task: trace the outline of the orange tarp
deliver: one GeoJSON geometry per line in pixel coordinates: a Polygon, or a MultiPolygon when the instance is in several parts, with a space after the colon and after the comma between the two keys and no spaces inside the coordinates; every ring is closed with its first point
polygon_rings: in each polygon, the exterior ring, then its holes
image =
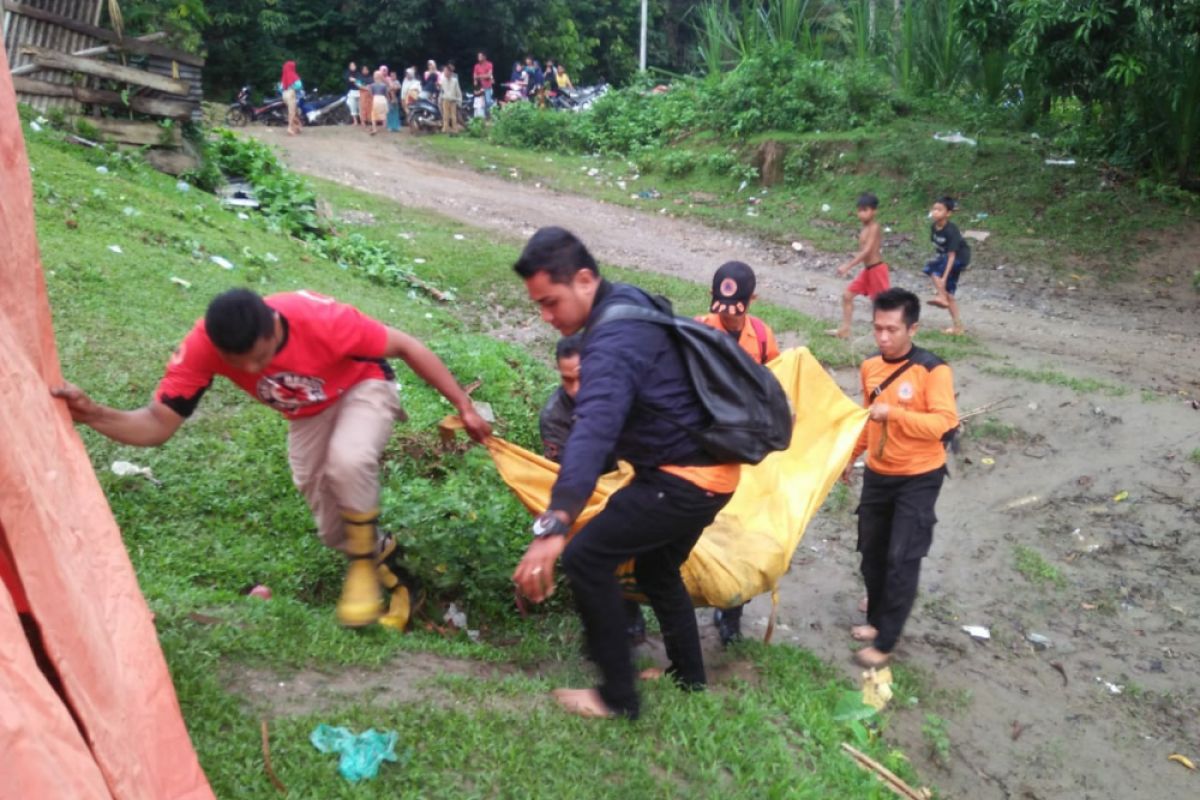
{"type": "MultiPolygon", "coordinates": [[[[62,381],[36,239],[30,171],[9,70],[0,68],[0,321],[0,535],[6,539],[13,573],[0,587],[0,799],[208,800],[213,797],[190,742],[159,645],[150,610],[143,599],[119,531],[81,441],[62,403],[50,397],[49,389],[62,381]],[[17,578],[42,633],[45,648],[86,735],[81,733],[63,701],[37,667],[8,585],[17,578]]],[[[7,63],[1,44],[0,63],[7,63]]]]}

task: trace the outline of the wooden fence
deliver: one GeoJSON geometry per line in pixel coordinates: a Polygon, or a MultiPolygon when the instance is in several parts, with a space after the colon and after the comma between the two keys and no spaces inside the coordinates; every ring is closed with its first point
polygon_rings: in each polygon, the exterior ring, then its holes
{"type": "Polygon", "coordinates": [[[19,100],[41,110],[57,107],[76,112],[83,103],[175,119],[201,120],[202,78],[203,58],[158,43],[163,33],[131,38],[98,26],[102,0],[3,0],[5,44],[19,100]],[[99,86],[104,81],[128,84],[129,89],[122,94],[99,86]],[[121,55],[121,64],[109,58],[110,52],[121,55]]]}
{"type": "MultiPolygon", "coordinates": [[[[21,52],[21,47],[28,45],[46,48],[65,53],[72,53],[95,47],[99,42],[81,31],[69,29],[43,18],[16,13],[8,7],[13,3],[5,2],[3,24],[5,49],[8,55],[10,70],[33,65],[33,56],[21,52]]],[[[101,15],[101,0],[27,0],[22,5],[85,25],[98,26],[101,15]]],[[[69,112],[80,110],[80,102],[69,94],[29,94],[18,88],[18,100],[40,109],[61,108],[69,112]]],[[[74,83],[72,75],[55,70],[39,69],[20,76],[47,84],[68,87],[74,83]]]]}

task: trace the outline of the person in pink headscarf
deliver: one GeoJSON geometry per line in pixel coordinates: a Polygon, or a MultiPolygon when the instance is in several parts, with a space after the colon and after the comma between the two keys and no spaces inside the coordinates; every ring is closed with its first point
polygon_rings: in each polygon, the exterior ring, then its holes
{"type": "Polygon", "coordinates": [[[280,82],[281,93],[288,110],[288,135],[296,135],[300,133],[301,125],[298,110],[298,102],[303,93],[303,86],[294,61],[290,60],[283,64],[280,82]]]}

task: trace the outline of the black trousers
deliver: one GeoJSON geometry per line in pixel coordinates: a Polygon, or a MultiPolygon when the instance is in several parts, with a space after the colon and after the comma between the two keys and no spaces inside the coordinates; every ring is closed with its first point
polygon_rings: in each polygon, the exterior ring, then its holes
{"type": "Polygon", "coordinates": [[[934,508],[946,472],[943,467],[931,472],[910,476],[888,476],[866,469],[858,513],[858,550],[862,556],[861,569],[868,595],[867,622],[879,631],[873,645],[882,652],[891,652],[902,631],[916,598],[922,558],[929,552],[936,518],[934,508]]]}
{"type": "Polygon", "coordinates": [[[710,493],[682,479],[657,470],[639,471],[632,482],[612,496],[605,508],[572,539],[562,554],[562,568],[570,583],[583,624],[589,653],[603,676],[597,691],[611,710],[635,720],[639,713],[639,703],[622,599],[615,571],[623,561],[636,556],[635,579],[658,619],[670,665],[667,672],[679,685],[692,690],[703,687],[706,681],[694,609],[679,571],[700,535],[732,495],[710,493]]]}

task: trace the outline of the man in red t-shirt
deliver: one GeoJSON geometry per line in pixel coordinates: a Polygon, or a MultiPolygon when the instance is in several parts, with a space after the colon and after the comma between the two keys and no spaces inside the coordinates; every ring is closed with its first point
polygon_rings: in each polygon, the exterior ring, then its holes
{"type": "Polygon", "coordinates": [[[473,70],[473,81],[475,91],[483,91],[485,104],[485,113],[490,119],[490,110],[493,104],[494,69],[485,52],[481,51],[477,54],[477,63],[473,70]]]}
{"type": "Polygon", "coordinates": [[[323,544],[343,551],[350,560],[336,616],[343,625],[356,628],[376,621],[403,630],[411,610],[411,579],[399,565],[394,541],[378,542],[379,461],[395,422],[406,419],[388,358],[401,358],[416,374],[454,403],[471,438],[482,442],[492,432],[441,360],[418,340],[365,315],[353,307],[307,290],[262,297],[247,289],[234,289],[217,296],[176,350],[149,405],[133,411],[119,410],[93,402],[83,391],[69,383],[51,392],[67,401],[73,419],[120,443],[152,447],[166,442],[192,413],[217,374],[229,379],[259,401],[278,410],[289,420],[288,451],[294,481],[312,509],[323,544]],[[390,608],[384,613],[379,584],[392,591],[390,608]]]}

